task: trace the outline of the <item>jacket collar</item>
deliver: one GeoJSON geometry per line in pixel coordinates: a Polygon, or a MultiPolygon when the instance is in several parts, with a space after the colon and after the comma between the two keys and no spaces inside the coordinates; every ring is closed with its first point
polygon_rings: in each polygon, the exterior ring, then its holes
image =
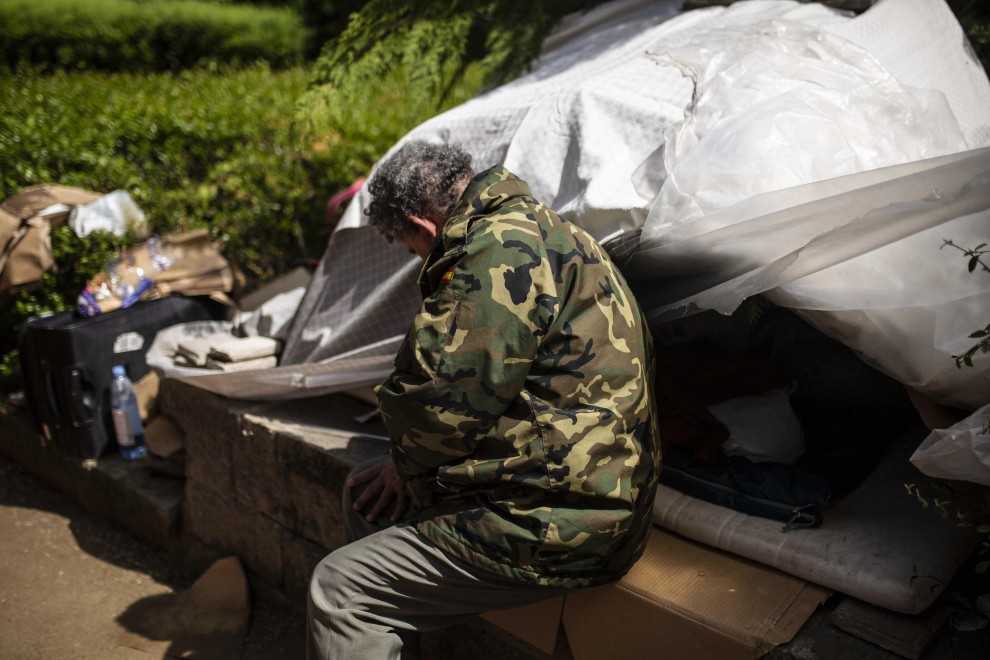
{"type": "Polygon", "coordinates": [[[531,197],[531,192],[527,184],[499,164],[476,175],[468,185],[446,221],[436,245],[428,256],[420,273],[419,283],[425,297],[436,290],[442,277],[463,252],[467,234],[474,219],[488,215],[514,197],[531,197]]]}

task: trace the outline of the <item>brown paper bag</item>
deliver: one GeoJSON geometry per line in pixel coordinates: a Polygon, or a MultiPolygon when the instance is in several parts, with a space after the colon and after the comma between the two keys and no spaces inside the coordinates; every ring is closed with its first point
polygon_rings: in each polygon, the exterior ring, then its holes
{"type": "Polygon", "coordinates": [[[98,199],[102,194],[73,187],[46,184],[25,189],[16,195],[0,203],[0,293],[39,283],[45,271],[52,267],[53,261],[50,231],[52,224],[66,221],[73,206],[90,203],[98,199]],[[69,207],[64,210],[42,215],[43,211],[59,204],[69,207]]]}

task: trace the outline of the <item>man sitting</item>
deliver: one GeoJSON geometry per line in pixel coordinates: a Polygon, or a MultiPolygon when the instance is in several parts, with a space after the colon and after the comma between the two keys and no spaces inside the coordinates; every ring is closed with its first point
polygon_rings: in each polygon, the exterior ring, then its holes
{"type": "Polygon", "coordinates": [[[354,469],[345,489],[348,544],[327,556],[315,569],[310,588],[309,656],[342,659],[399,657],[403,634],[448,626],[481,612],[517,606],[622,577],[642,553],[648,534],[660,460],[653,392],[653,345],[641,311],[617,268],[593,238],[534,199],[526,184],[499,165],[474,176],[470,156],[457,146],[413,142],[402,147],[379,167],[371,179],[370,223],[389,240],[398,240],[425,260],[419,279],[424,301],[395,360],[393,374],[376,390],[391,442],[391,455],[354,469]]]}

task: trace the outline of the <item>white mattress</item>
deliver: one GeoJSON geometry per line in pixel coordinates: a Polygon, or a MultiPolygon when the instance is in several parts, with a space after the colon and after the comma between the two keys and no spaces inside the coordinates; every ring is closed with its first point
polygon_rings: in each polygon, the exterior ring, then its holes
{"type": "Polygon", "coordinates": [[[822,528],[782,531],[782,523],[745,514],[700,500],[661,485],[654,507],[654,523],[686,537],[750,559],[886,609],[912,614],[923,612],[937,598],[977,544],[973,529],[957,527],[953,520],[945,520],[931,508],[923,508],[916,498],[908,494],[904,484],[917,484],[924,491],[928,480],[907,459],[928,432],[920,425],[900,439],[866,481],[843,500],[828,507],[822,528]]]}

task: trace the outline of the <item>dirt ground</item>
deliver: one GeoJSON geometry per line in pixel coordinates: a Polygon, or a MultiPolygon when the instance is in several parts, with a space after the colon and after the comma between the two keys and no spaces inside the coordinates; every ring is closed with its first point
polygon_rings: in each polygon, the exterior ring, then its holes
{"type": "MultiPolygon", "coordinates": [[[[162,550],[147,545],[102,518],[88,512],[43,485],[0,454],[0,659],[21,660],[61,658],[142,659],[161,656],[124,645],[126,613],[141,603],[186,589],[199,576],[189,574],[162,550]]],[[[252,659],[303,658],[305,624],[301,615],[266,600],[253,602],[249,630],[243,642],[242,657],[252,659]]]]}

